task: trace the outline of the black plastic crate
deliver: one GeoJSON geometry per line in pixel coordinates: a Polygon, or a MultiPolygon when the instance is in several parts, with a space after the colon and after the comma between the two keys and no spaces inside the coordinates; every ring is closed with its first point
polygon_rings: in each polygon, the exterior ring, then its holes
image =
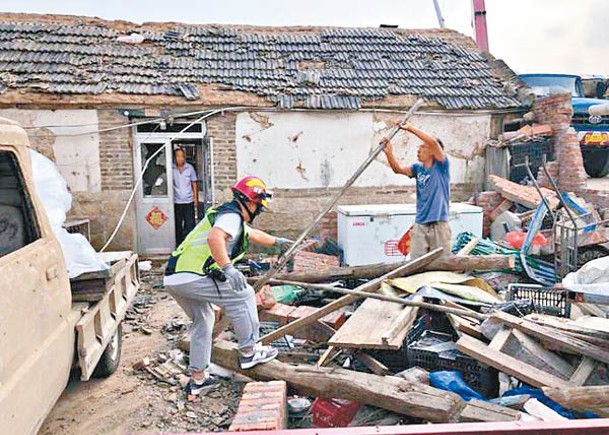
{"type": "Polygon", "coordinates": [[[520,184],[529,177],[526,167],[522,166],[514,167],[524,163],[527,156],[529,157],[529,163],[531,171],[534,177],[537,177],[539,169],[543,162],[543,156],[546,155],[547,162],[553,160],[553,151],[549,138],[540,138],[507,146],[511,154],[509,180],[520,184]]]}
{"type": "Polygon", "coordinates": [[[497,396],[499,386],[497,370],[481,363],[459,351],[454,343],[452,335],[436,331],[425,331],[419,339],[408,345],[407,355],[409,367],[418,366],[431,371],[444,370],[452,370],[459,371],[466,382],[483,395],[489,398],[497,396]]]}
{"type": "Polygon", "coordinates": [[[567,298],[567,290],[553,287],[545,287],[534,284],[509,284],[507,292],[507,300],[531,300],[533,313],[546,314],[561,317],[570,318],[571,305],[567,298]]]}

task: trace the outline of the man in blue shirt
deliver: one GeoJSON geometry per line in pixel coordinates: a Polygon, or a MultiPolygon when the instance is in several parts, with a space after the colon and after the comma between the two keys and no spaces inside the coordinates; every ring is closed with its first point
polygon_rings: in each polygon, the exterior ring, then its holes
{"type": "Polygon", "coordinates": [[[197,175],[193,166],[186,162],[185,151],[181,148],[177,148],[174,152],[175,162],[173,169],[173,183],[174,205],[176,247],[180,244],[195,226],[195,215],[198,205],[198,198],[197,175]]]}
{"type": "Polygon", "coordinates": [[[412,259],[419,257],[439,247],[444,248],[444,256],[451,253],[451,230],[448,222],[449,218],[450,184],[449,161],[441,141],[409,123],[402,125],[398,123],[399,128],[418,137],[423,142],[418,146],[417,155],[418,161],[413,164],[401,167],[393,153],[393,146],[387,138],[383,139],[385,146],[383,150],[390,166],[394,173],[416,178],[416,216],[411,235],[411,249],[410,254],[412,259]]]}

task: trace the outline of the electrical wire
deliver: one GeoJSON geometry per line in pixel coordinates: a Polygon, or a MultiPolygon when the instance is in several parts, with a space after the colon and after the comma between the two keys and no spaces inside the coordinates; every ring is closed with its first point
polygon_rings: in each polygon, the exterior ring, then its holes
{"type": "Polygon", "coordinates": [[[105,250],[110,244],[118,232],[127,214],[127,212],[130,206],[143,178],[143,176],[150,162],[154,159],[164,150],[169,146],[171,146],[172,142],[191,127],[196,124],[210,117],[227,111],[227,108],[212,110],[211,112],[207,110],[205,114],[193,121],[174,136],[167,140],[166,140],[165,144],[152,154],[145,162],[142,168],[135,184],[132,190],[124,210],[112,233],[100,251],[100,252],[104,252],[105,250]]]}

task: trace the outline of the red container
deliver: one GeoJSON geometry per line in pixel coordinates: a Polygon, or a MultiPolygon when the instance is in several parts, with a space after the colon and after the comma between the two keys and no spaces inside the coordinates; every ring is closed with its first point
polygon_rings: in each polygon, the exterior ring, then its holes
{"type": "Polygon", "coordinates": [[[313,426],[321,428],[336,427],[347,427],[354,417],[362,405],[359,403],[346,400],[317,398],[313,403],[311,409],[313,426]]]}

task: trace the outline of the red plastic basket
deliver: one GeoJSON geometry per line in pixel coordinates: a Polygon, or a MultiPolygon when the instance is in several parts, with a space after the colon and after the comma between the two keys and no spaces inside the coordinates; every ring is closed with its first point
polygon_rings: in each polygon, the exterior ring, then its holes
{"type": "Polygon", "coordinates": [[[360,403],[346,400],[318,398],[313,403],[311,409],[313,426],[321,428],[336,427],[347,427],[354,417],[361,406],[360,403]]]}

